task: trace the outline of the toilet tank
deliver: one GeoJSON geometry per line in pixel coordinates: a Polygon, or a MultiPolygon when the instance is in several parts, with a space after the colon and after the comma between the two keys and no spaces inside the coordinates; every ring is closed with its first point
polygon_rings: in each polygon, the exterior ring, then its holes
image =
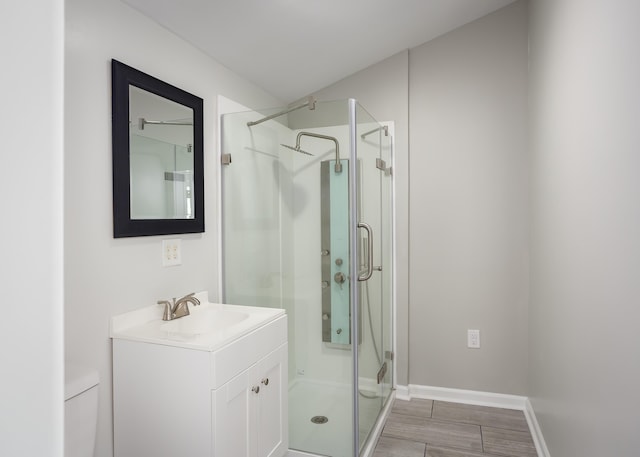
{"type": "Polygon", "coordinates": [[[92,457],[94,453],[98,410],[98,390],[99,378],[96,370],[71,363],[67,363],[65,369],[65,457],[92,457]]]}

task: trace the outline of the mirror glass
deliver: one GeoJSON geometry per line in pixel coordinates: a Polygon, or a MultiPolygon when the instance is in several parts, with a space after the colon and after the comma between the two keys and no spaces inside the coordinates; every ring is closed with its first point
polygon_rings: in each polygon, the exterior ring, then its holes
{"type": "Polygon", "coordinates": [[[193,109],[133,86],[129,86],[130,114],[130,202],[132,219],[190,219],[194,218],[193,181],[193,109]]]}
{"type": "Polygon", "coordinates": [[[202,99],[113,59],[112,66],[113,156],[114,238],[122,237],[204,232],[203,125],[203,104],[202,99]]]}

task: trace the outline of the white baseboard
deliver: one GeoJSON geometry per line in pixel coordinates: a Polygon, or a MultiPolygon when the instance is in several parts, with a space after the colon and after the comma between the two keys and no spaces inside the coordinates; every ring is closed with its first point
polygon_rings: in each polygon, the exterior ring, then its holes
{"type": "Polygon", "coordinates": [[[396,398],[401,400],[405,400],[407,401],[411,399],[411,397],[409,392],[409,388],[406,386],[397,385],[396,388],[396,398]]]}
{"type": "Polygon", "coordinates": [[[524,411],[526,406],[527,397],[504,394],[448,388],[417,385],[410,384],[409,386],[397,386],[398,391],[397,398],[403,399],[420,398],[451,402],[511,409],[524,411]],[[402,391],[402,395],[398,394],[402,391]]]}
{"type": "Polygon", "coordinates": [[[543,436],[532,405],[529,399],[527,398],[525,405],[524,413],[536,448],[537,453],[539,457],[550,457],[550,454],[543,436]]]}

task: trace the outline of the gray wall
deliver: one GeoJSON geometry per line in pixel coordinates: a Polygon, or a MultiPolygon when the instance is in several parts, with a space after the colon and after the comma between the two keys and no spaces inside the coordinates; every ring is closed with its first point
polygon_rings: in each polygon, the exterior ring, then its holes
{"type": "Polygon", "coordinates": [[[552,457],[638,456],[640,441],[638,413],[640,409],[640,335],[637,325],[640,321],[640,59],[640,2],[620,0],[536,0],[531,3],[531,66],[532,272],[530,322],[530,396],[552,457]]]}
{"type": "Polygon", "coordinates": [[[217,95],[221,94],[250,107],[279,106],[280,102],[210,59],[201,52],[118,0],[67,0],[66,5],[65,113],[65,350],[67,360],[98,368],[101,377],[97,449],[97,457],[112,456],[111,358],[108,320],[114,315],[156,303],[158,299],[178,296],[193,291],[208,290],[213,300],[218,296],[218,259],[216,155],[217,95]],[[156,236],[114,240],[112,229],[111,126],[111,90],[110,61],[112,57],[204,98],[204,123],[206,233],[161,237],[156,236]],[[182,238],[182,266],[161,267],[161,242],[162,238],[182,238]]]}
{"type": "Polygon", "coordinates": [[[526,111],[527,107],[527,5],[522,0],[410,51],[410,261],[409,380],[414,384],[526,395],[528,276],[527,225],[528,207],[526,111]],[[480,350],[467,348],[467,329],[481,329],[481,346],[480,350]]]}
{"type": "Polygon", "coordinates": [[[2,197],[2,212],[0,232],[3,242],[3,260],[0,270],[2,301],[2,313],[0,319],[0,360],[2,364],[0,379],[0,456],[27,456],[62,457],[63,453],[63,281],[62,277],[63,257],[62,209],[63,175],[63,105],[62,90],[63,84],[64,4],[62,0],[37,0],[32,2],[0,2],[0,52],[3,68],[1,79],[3,90],[0,123],[3,171],[0,186],[2,197]]]}

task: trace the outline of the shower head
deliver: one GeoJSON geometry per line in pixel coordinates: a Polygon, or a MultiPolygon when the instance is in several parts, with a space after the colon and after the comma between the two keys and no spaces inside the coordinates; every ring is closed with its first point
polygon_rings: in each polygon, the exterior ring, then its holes
{"type": "Polygon", "coordinates": [[[296,147],[284,144],[282,144],[280,145],[295,151],[306,155],[312,156],[314,155],[310,153],[299,148],[301,147],[296,147]]]}
{"type": "Polygon", "coordinates": [[[334,169],[336,173],[342,173],[342,165],[340,161],[339,143],[337,139],[334,137],[311,132],[306,132],[302,131],[297,134],[296,141],[296,147],[292,146],[281,144],[283,146],[298,152],[308,155],[313,156],[313,154],[307,152],[301,149],[300,146],[301,138],[304,136],[333,141],[335,145],[335,164],[334,169]]]}

